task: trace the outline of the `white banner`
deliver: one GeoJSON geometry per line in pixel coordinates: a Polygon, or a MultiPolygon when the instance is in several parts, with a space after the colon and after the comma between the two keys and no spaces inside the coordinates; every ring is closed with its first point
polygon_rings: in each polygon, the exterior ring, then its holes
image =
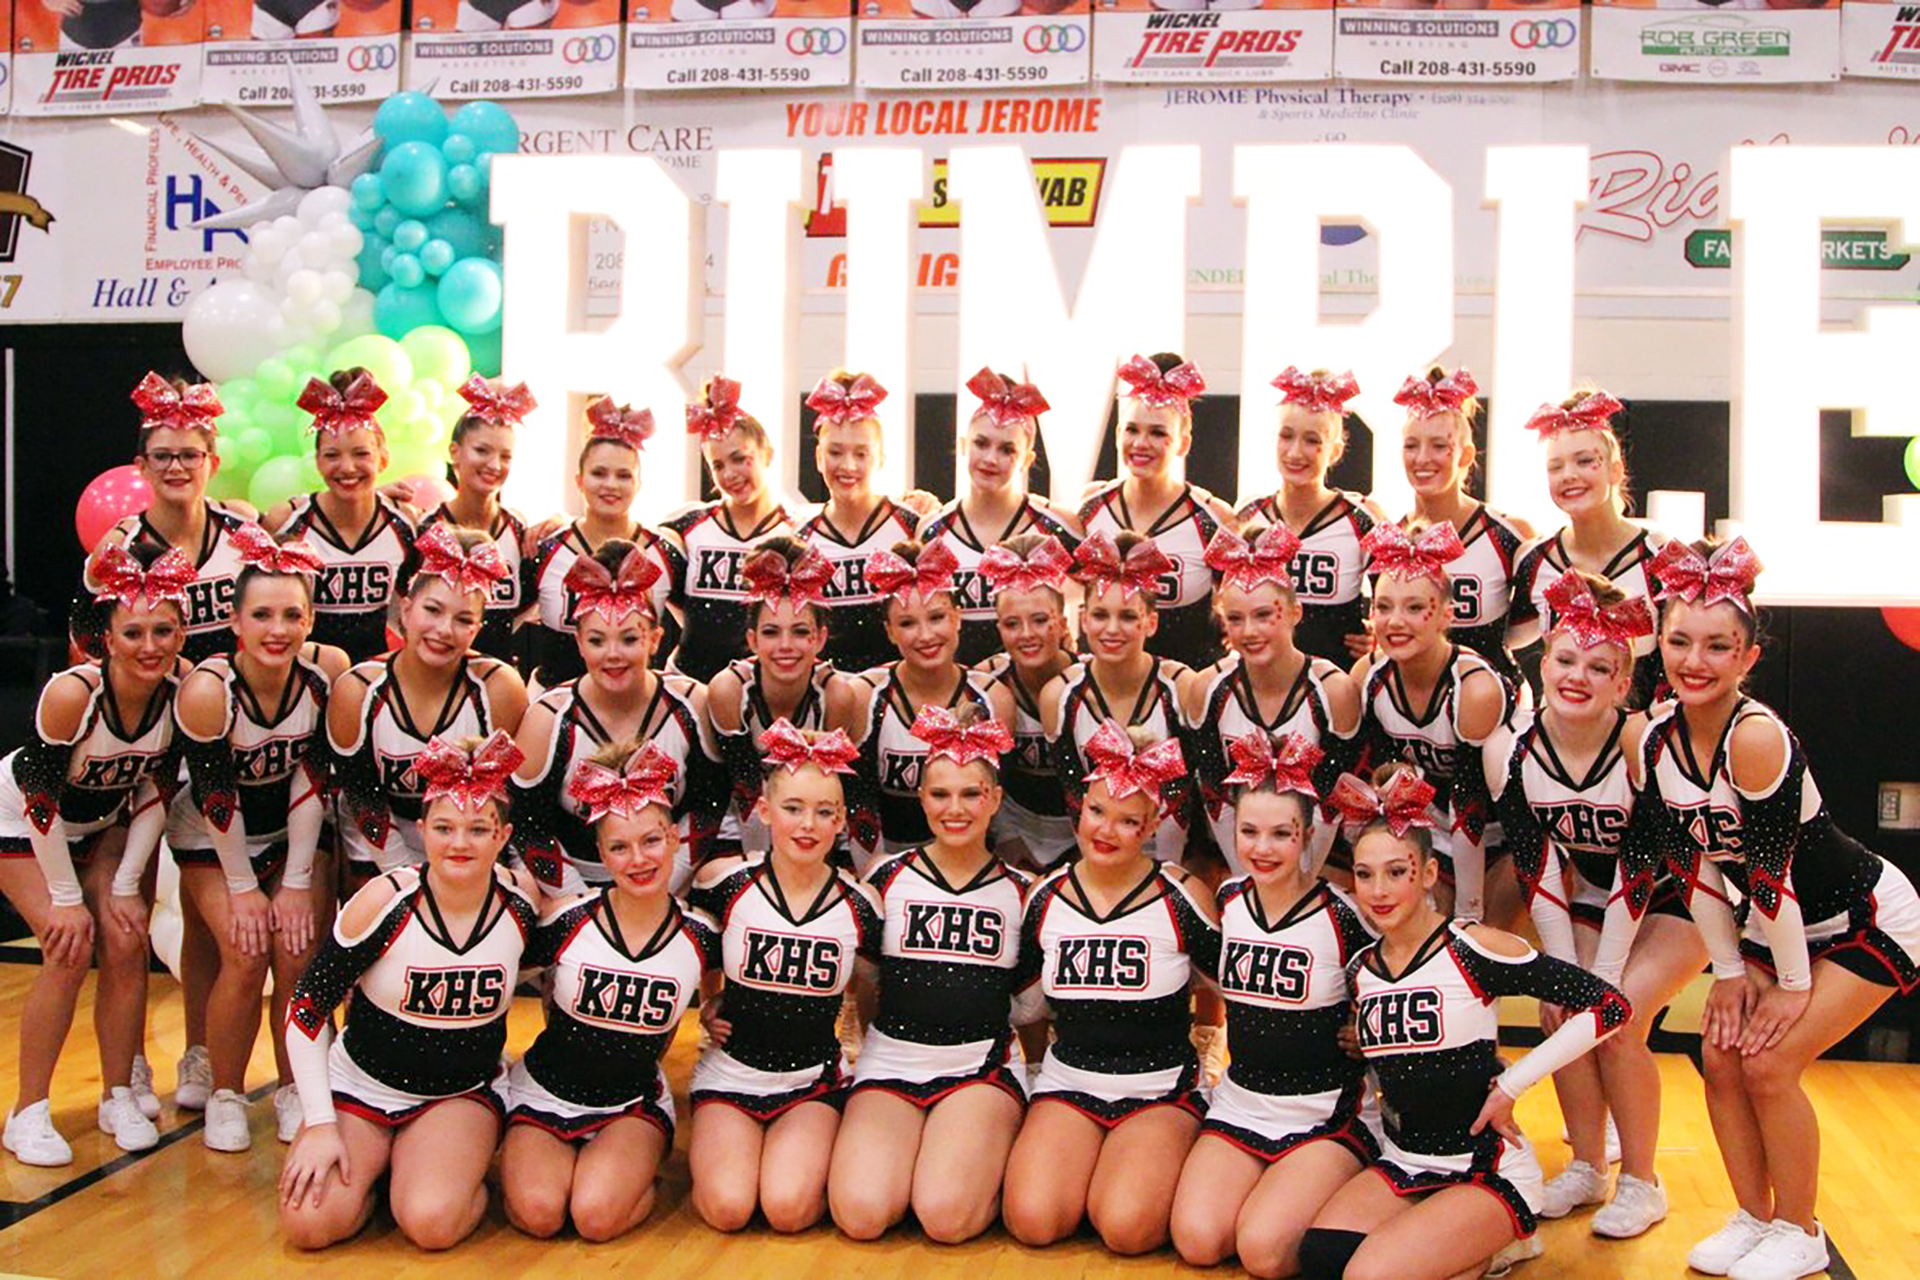
{"type": "Polygon", "coordinates": [[[687,90],[842,87],[851,83],[853,26],[845,0],[722,0],[716,5],[698,0],[633,0],[628,11],[625,86],[638,89],[687,90]]]}
{"type": "Polygon", "coordinates": [[[202,48],[197,44],[44,52],[17,52],[12,71],[17,84],[12,106],[14,114],[28,116],[103,115],[160,111],[195,105],[199,100],[202,48]]]}
{"type": "Polygon", "coordinates": [[[412,32],[405,45],[404,84],[411,89],[431,90],[440,99],[517,99],[602,93],[620,87],[621,0],[412,0],[412,32]]]}
{"type": "Polygon", "coordinates": [[[1335,72],[1350,79],[1405,82],[1532,83],[1578,79],[1580,69],[1582,8],[1578,3],[1530,4],[1518,9],[1494,8],[1427,12],[1379,7],[1379,0],[1345,0],[1336,11],[1335,72]]]}
{"type": "Polygon", "coordinates": [[[1123,6],[1118,12],[1105,7],[1105,1],[1095,17],[1094,74],[1101,81],[1127,83],[1200,83],[1317,80],[1330,78],[1333,68],[1333,12],[1330,2],[1224,8],[1194,8],[1177,0],[1117,0],[1123,6]]]}
{"type": "Polygon", "coordinates": [[[1811,83],[1837,80],[1840,73],[1840,15],[1830,9],[1768,8],[1764,0],[1739,0],[1724,6],[1711,6],[1695,0],[1663,0],[1659,6],[1619,3],[1593,5],[1590,74],[1597,79],[1735,85],[1774,83],[1811,83]]]}
{"type": "Polygon", "coordinates": [[[1883,0],[1846,0],[1841,7],[1841,36],[1843,72],[1850,76],[1912,79],[1920,76],[1920,4],[1904,4],[1883,0]]]}
{"type": "Polygon", "coordinates": [[[855,23],[857,46],[855,70],[858,85],[867,89],[938,91],[999,88],[1012,89],[1084,84],[1091,78],[1091,21],[1086,0],[1072,0],[1057,12],[1021,17],[1018,0],[986,0],[963,10],[949,0],[865,0],[862,9],[882,16],[859,18],[855,23]]]}

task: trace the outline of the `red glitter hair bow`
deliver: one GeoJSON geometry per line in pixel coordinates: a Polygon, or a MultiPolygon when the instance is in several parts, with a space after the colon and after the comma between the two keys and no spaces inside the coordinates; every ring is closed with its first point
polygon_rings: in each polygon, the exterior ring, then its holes
{"type": "Polygon", "coordinates": [[[878,405],[888,397],[888,391],[871,375],[862,373],[845,383],[831,377],[822,378],[804,402],[816,412],[816,425],[836,425],[875,418],[878,405]]]}
{"type": "Polygon", "coordinates": [[[995,424],[1003,427],[1034,419],[1051,407],[1036,385],[1029,382],[1011,383],[989,368],[983,367],[966,384],[968,390],[981,400],[981,408],[995,424]]]}
{"type": "Polygon", "coordinates": [[[1577,573],[1569,572],[1559,577],[1544,593],[1545,600],[1554,613],[1554,631],[1563,631],[1572,636],[1580,648],[1589,649],[1602,644],[1617,645],[1631,653],[1634,639],[1653,634],[1655,621],[1645,598],[1631,597],[1607,606],[1600,605],[1588,583],[1577,573]]]}
{"type": "Polygon", "coordinates": [[[317,434],[338,435],[363,428],[380,429],[373,415],[390,398],[369,373],[363,372],[351,380],[344,392],[317,377],[311,378],[297,400],[297,406],[312,415],[311,429],[317,434]]]}
{"type": "Polygon", "coordinates": [[[1666,543],[1650,565],[1649,574],[1660,583],[1659,599],[1678,598],[1701,607],[1710,607],[1722,601],[1730,601],[1744,612],[1752,613],[1749,595],[1763,565],[1743,536],[1736,538],[1714,549],[1710,557],[1703,557],[1691,547],[1676,539],[1666,543]]]}
{"type": "Polygon", "coordinates": [[[1087,782],[1104,781],[1112,798],[1123,799],[1136,793],[1148,795],[1163,802],[1162,789],[1168,783],[1185,775],[1187,771],[1178,740],[1170,738],[1137,752],[1129,735],[1116,721],[1106,719],[1089,738],[1084,749],[1087,759],[1095,767],[1088,773],[1087,782]]]}
{"type": "Polygon", "coordinates": [[[610,572],[596,557],[582,556],[570,567],[562,585],[576,596],[574,615],[576,622],[588,612],[598,612],[610,624],[615,624],[628,615],[636,613],[654,614],[651,591],[661,574],[661,568],[643,549],[636,547],[622,559],[617,572],[610,572]]]}
{"type": "Polygon", "coordinates": [[[833,565],[817,548],[809,545],[797,562],[791,562],[779,552],[769,549],[750,555],[740,569],[749,601],[776,604],[786,603],[798,607],[823,601],[833,573],[833,565]]]}
{"type": "Polygon", "coordinates": [[[224,410],[213,386],[208,383],[190,384],[183,393],[158,374],[150,370],[136,386],[130,397],[142,414],[141,431],[168,428],[182,430],[201,430],[217,434],[217,420],[224,410]]]}
{"type": "Polygon", "coordinates": [[[1344,413],[1345,402],[1359,394],[1360,388],[1352,372],[1318,375],[1303,372],[1295,366],[1290,366],[1272,380],[1271,385],[1283,392],[1283,403],[1300,405],[1312,412],[1344,413]]]}
{"type": "Polygon", "coordinates": [[[626,445],[638,451],[643,450],[647,441],[655,431],[655,419],[650,409],[633,410],[629,405],[616,405],[608,396],[601,396],[589,403],[586,409],[590,440],[612,440],[626,445]]]}
{"type": "Polygon", "coordinates": [[[1146,356],[1136,354],[1119,367],[1118,375],[1127,385],[1131,396],[1152,407],[1159,408],[1173,406],[1187,407],[1206,390],[1206,382],[1199,368],[1190,361],[1186,361],[1163,373],[1153,361],[1146,356]]]}
{"type": "Polygon", "coordinates": [[[1208,567],[1221,574],[1221,585],[1249,591],[1269,582],[1284,589],[1292,588],[1291,563],[1301,544],[1300,539],[1285,524],[1273,524],[1257,536],[1251,545],[1240,535],[1226,528],[1219,529],[1205,549],[1204,560],[1208,567]]]}
{"type": "Polygon", "coordinates": [[[197,578],[197,568],[178,548],[168,550],[149,567],[143,567],[135,556],[123,545],[117,544],[102,552],[93,569],[93,578],[101,585],[94,597],[101,602],[110,599],[130,608],[144,596],[150,606],[166,600],[184,604],[188,588],[197,578]]]}
{"type": "Polygon", "coordinates": [[[1439,822],[1431,806],[1437,791],[1410,768],[1396,771],[1383,788],[1379,788],[1351,773],[1342,773],[1328,797],[1328,804],[1350,824],[1362,825],[1383,817],[1393,836],[1402,837],[1413,827],[1435,828],[1439,822]]]}
{"type": "Polygon", "coordinates": [[[1158,600],[1158,578],[1175,570],[1174,562],[1150,539],[1143,539],[1122,558],[1114,540],[1104,532],[1088,536],[1074,553],[1072,576],[1092,592],[1099,592],[1117,584],[1125,592],[1139,593],[1149,600],[1158,600]]]}
{"type": "Polygon", "coordinates": [[[676,762],[653,742],[647,742],[632,754],[619,772],[588,760],[581,762],[567,783],[567,794],[587,810],[587,822],[597,822],[609,813],[629,819],[654,803],[670,809],[673,804],[672,792],[678,773],[676,762]]]}
{"type": "Polygon", "coordinates": [[[1276,790],[1298,792],[1318,800],[1318,792],[1312,780],[1312,771],[1324,758],[1324,752],[1299,733],[1289,733],[1276,744],[1265,731],[1228,739],[1227,748],[1235,769],[1223,779],[1223,785],[1259,787],[1271,780],[1276,790]]]}
{"type": "Polygon", "coordinates": [[[537,407],[537,402],[524,381],[509,387],[502,381],[491,381],[475,373],[457,392],[469,403],[472,412],[491,421],[510,426],[518,426],[527,414],[537,407]]]}
{"type": "Polygon", "coordinates": [[[689,403],[686,407],[687,430],[691,434],[699,436],[702,442],[724,437],[744,414],[739,406],[741,384],[716,374],[709,381],[704,401],[689,403]]]}
{"type": "Polygon", "coordinates": [[[506,730],[497,730],[470,755],[458,745],[438,736],[430,741],[415,760],[411,770],[424,786],[422,811],[439,798],[448,798],[462,811],[473,811],[492,801],[507,801],[509,779],[525,758],[506,730]]]}
{"type": "Polygon", "coordinates": [[[830,774],[848,774],[853,772],[852,766],[860,751],[842,728],[819,734],[811,740],[788,720],[782,717],[759,735],[757,745],[766,763],[793,772],[810,765],[830,774]]]}
{"type": "Polygon", "coordinates": [[[303,539],[280,544],[263,528],[256,524],[243,524],[233,529],[228,535],[243,564],[269,574],[317,575],[324,571],[325,565],[316,550],[303,539]]]}
{"type": "Polygon", "coordinates": [[[1361,540],[1360,547],[1370,556],[1373,568],[1405,581],[1424,576],[1441,584],[1444,591],[1448,580],[1447,564],[1464,554],[1464,547],[1452,522],[1443,521],[1428,526],[1418,536],[1410,536],[1402,525],[1391,523],[1379,524],[1361,540]]]}
{"type": "Polygon", "coordinates": [[[1408,377],[1393,397],[1394,402],[1407,408],[1410,417],[1425,417],[1456,410],[1479,391],[1477,383],[1470,371],[1463,366],[1435,381],[1422,377],[1408,377]]]}
{"type": "Polygon", "coordinates": [[[985,718],[963,727],[950,709],[936,705],[928,705],[919,710],[910,732],[929,746],[928,757],[943,756],[963,765],[980,760],[994,763],[1015,745],[1010,730],[998,720],[985,718]]]}
{"type": "Polygon", "coordinates": [[[1591,430],[1611,430],[1611,418],[1623,408],[1622,403],[1602,389],[1582,394],[1569,408],[1545,403],[1533,413],[1525,424],[1526,428],[1537,432],[1542,440],[1564,431],[1591,430]]]}
{"type": "Polygon", "coordinates": [[[959,566],[955,553],[943,541],[924,546],[914,563],[910,564],[897,554],[886,550],[875,552],[865,566],[865,580],[874,590],[904,602],[910,594],[930,595],[936,592],[952,592],[955,588],[953,578],[959,566]]]}
{"type": "Polygon", "coordinates": [[[979,563],[979,572],[996,591],[1029,592],[1043,587],[1062,593],[1067,578],[1073,567],[1073,559],[1056,536],[1048,535],[1025,558],[1005,545],[996,545],[985,552],[979,563]]]}
{"type": "Polygon", "coordinates": [[[466,592],[479,591],[490,592],[493,584],[508,577],[510,572],[494,543],[490,541],[480,543],[470,552],[463,548],[449,527],[441,523],[432,525],[417,540],[416,547],[420,555],[418,574],[440,576],[457,591],[466,592]]]}

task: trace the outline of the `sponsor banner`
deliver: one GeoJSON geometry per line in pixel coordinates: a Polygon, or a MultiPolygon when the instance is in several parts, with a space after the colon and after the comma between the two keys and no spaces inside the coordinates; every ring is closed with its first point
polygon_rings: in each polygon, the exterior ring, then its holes
{"type": "Polygon", "coordinates": [[[1091,18],[1088,0],[983,0],[963,8],[956,0],[858,0],[856,83],[870,89],[948,91],[971,88],[1020,88],[1085,84],[1091,76],[1091,18]]]}
{"type": "MultiPolygon", "coordinates": [[[[1737,0],[1718,6],[1695,0],[1596,0],[1592,10],[1591,75],[1600,79],[1660,82],[1738,84],[1819,82],[1837,80],[1840,73],[1840,13],[1812,7],[1769,7],[1769,0],[1737,0]]],[[[1806,5],[1822,5],[1826,0],[1801,0],[1806,5]]]]}
{"type": "Polygon", "coordinates": [[[1107,82],[1160,83],[1319,80],[1332,76],[1334,16],[1330,0],[1160,0],[1101,0],[1095,13],[1094,74],[1107,82]]]}
{"type": "Polygon", "coordinates": [[[13,63],[10,79],[18,82],[11,109],[19,115],[120,115],[176,109],[199,102],[205,12],[192,0],[104,0],[71,6],[72,13],[62,14],[45,0],[21,0],[13,12],[13,63]]]}
{"type": "Polygon", "coordinates": [[[1893,3],[1886,0],[1846,0],[1841,7],[1842,71],[1849,76],[1896,78],[1920,78],[1920,4],[1893,3]]]}
{"type": "Polygon", "coordinates": [[[763,88],[842,87],[851,83],[853,26],[846,0],[630,0],[626,33],[627,52],[624,84],[629,88],[661,90],[763,88]]]}
{"type": "Polygon", "coordinates": [[[440,99],[517,99],[601,93],[620,88],[620,0],[413,0],[411,33],[405,45],[404,83],[410,88],[431,90],[440,99]]]}
{"type": "Polygon", "coordinates": [[[0,3],[0,112],[4,112],[9,106],[13,89],[12,40],[12,4],[0,3]]]}
{"type": "Polygon", "coordinates": [[[285,106],[291,102],[287,67],[290,62],[322,103],[381,100],[399,89],[401,0],[202,0],[207,10],[201,93],[203,102],[285,106]]]}
{"type": "Polygon", "coordinates": [[[1386,6],[1387,0],[1340,0],[1336,13],[1335,74],[1351,79],[1408,82],[1496,83],[1552,82],[1576,79],[1580,71],[1582,9],[1577,0],[1554,0],[1546,5],[1519,0],[1492,0],[1488,8],[1423,11],[1386,6]]]}

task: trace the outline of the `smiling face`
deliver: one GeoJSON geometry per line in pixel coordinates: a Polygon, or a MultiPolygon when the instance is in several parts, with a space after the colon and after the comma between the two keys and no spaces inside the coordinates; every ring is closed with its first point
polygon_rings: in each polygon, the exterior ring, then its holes
{"type": "Polygon", "coordinates": [[[1006,426],[997,425],[990,416],[983,412],[975,415],[969,423],[962,441],[970,487],[975,492],[1001,492],[1018,481],[1022,487],[1034,457],[1031,423],[1018,423],[1006,426]]]}
{"type": "Polygon", "coordinates": [[[1063,604],[1059,596],[1048,588],[1039,587],[1031,591],[1003,591],[995,595],[996,623],[1003,647],[1016,665],[1032,671],[1042,668],[1067,647],[1068,635],[1063,604]]]}
{"type": "Polygon", "coordinates": [[[1761,654],[1759,646],[1752,640],[1751,622],[1736,604],[1726,600],[1705,609],[1676,598],[1666,601],[1661,622],[1659,645],[1667,681],[1683,707],[1705,706],[1734,697],[1761,654]]]}
{"type": "Polygon", "coordinates": [[[842,502],[862,502],[870,495],[873,477],[883,460],[880,424],[875,418],[829,424],[819,436],[815,452],[816,465],[832,496],[842,502]]]}
{"type": "Polygon", "coordinates": [[[1548,636],[1540,668],[1545,702],[1557,717],[1571,722],[1584,722],[1606,717],[1626,698],[1632,684],[1633,668],[1631,656],[1622,646],[1602,644],[1583,649],[1571,635],[1557,631],[1548,636]]]}
{"type": "Polygon", "coordinates": [[[1185,456],[1193,443],[1190,417],[1178,406],[1153,407],[1133,398],[1122,399],[1118,429],[1117,448],[1121,463],[1136,479],[1157,479],[1171,474],[1176,459],[1185,456]]]}
{"type": "Polygon", "coordinates": [[[486,497],[496,495],[509,477],[515,446],[515,431],[511,427],[486,423],[476,423],[467,428],[458,439],[449,443],[449,457],[455,476],[456,486],[460,491],[486,497]]]}
{"type": "Polygon", "coordinates": [[[1146,847],[1158,827],[1159,801],[1151,795],[1136,792],[1120,799],[1113,797],[1104,779],[1096,779],[1088,788],[1075,829],[1080,854],[1084,860],[1103,869],[1118,869],[1146,859],[1146,847]]]}
{"type": "Polygon", "coordinates": [[[701,443],[701,452],[714,485],[727,501],[743,505],[753,502],[764,492],[772,457],[771,448],[764,448],[746,431],[737,427],[724,436],[701,443]]]}
{"type": "Polygon", "coordinates": [[[438,574],[419,577],[410,595],[404,598],[400,615],[406,646],[420,662],[431,667],[444,667],[457,662],[470,648],[484,621],[485,594],[481,591],[459,592],[438,574]]]}
{"type": "Polygon", "coordinates": [[[131,605],[117,604],[113,607],[105,637],[105,650],[108,660],[122,670],[135,673],[144,680],[156,682],[172,671],[185,639],[185,631],[179,606],[171,601],[150,604],[143,597],[131,605]]]}
{"type": "Polygon", "coordinates": [[[479,886],[492,876],[493,868],[512,831],[498,802],[489,802],[472,809],[463,809],[448,797],[438,798],[427,808],[418,825],[429,868],[447,883],[460,887],[479,886]]]}
{"type": "Polygon", "coordinates": [[[843,787],[839,777],[808,764],[796,770],[776,769],[766,782],[754,814],[768,826],[774,851],[799,864],[815,865],[825,861],[846,821],[843,787]]]}
{"type": "Polygon", "coordinates": [[[1344,433],[1340,415],[1331,411],[1313,411],[1299,405],[1287,405],[1281,413],[1276,443],[1276,454],[1283,484],[1294,487],[1313,488],[1323,484],[1328,471],[1344,452],[1344,433]]]}
{"type": "Polygon", "coordinates": [[[163,427],[144,432],[137,467],[157,498],[175,506],[192,506],[204,498],[207,484],[218,465],[212,434],[204,430],[163,427]]]}
{"type": "Polygon", "coordinates": [[[904,599],[895,598],[887,604],[885,630],[890,642],[894,644],[903,662],[927,672],[942,670],[951,665],[957,651],[960,627],[960,615],[950,592],[938,591],[925,594],[912,590],[904,599]]]}
{"type": "Polygon", "coordinates": [[[231,624],[240,650],[264,665],[276,668],[290,664],[306,642],[313,626],[313,612],[305,581],[292,575],[265,576],[255,575],[247,578],[244,591],[236,602],[231,624]]]}
{"type": "Polygon", "coordinates": [[[1550,495],[1555,505],[1570,518],[1618,508],[1617,488],[1624,483],[1625,471],[1617,443],[1609,432],[1589,429],[1562,431],[1550,437],[1545,446],[1545,461],[1550,495]]]}
{"type": "Polygon", "coordinates": [[[673,862],[680,841],[671,813],[665,806],[652,803],[630,818],[609,812],[595,826],[596,842],[602,865],[607,870],[617,891],[631,898],[646,902],[662,901],[668,896],[673,862]]]}
{"type": "Polygon", "coordinates": [[[1241,794],[1235,805],[1235,852],[1240,862],[1260,885],[1290,880],[1304,872],[1304,858],[1309,832],[1308,807],[1299,793],[1264,790],[1241,794]]]}
{"type": "Polygon", "coordinates": [[[338,433],[320,431],[316,435],[315,454],[316,467],[330,494],[343,502],[352,502],[374,490],[379,475],[390,464],[390,456],[381,431],[364,427],[338,433]]]}
{"type": "Polygon", "coordinates": [[[1439,583],[1425,575],[1407,579],[1389,573],[1382,574],[1376,585],[1372,608],[1376,643],[1386,656],[1396,661],[1407,661],[1444,644],[1451,619],[1451,610],[1439,583]]]}
{"type": "Polygon", "coordinates": [[[617,441],[602,440],[591,444],[583,453],[575,483],[590,514],[608,520],[627,520],[639,481],[639,453],[632,447],[617,441]]]}
{"type": "Polygon", "coordinates": [[[651,615],[643,611],[632,612],[611,623],[601,611],[584,612],[576,620],[576,643],[590,680],[605,693],[616,694],[632,691],[643,679],[661,634],[651,615]]]}
{"type": "Polygon", "coordinates": [[[1115,583],[1088,590],[1082,610],[1082,631],[1088,650],[1096,660],[1118,664],[1136,657],[1144,650],[1147,639],[1157,632],[1159,621],[1158,612],[1143,594],[1115,583]]]}
{"type": "Polygon", "coordinates": [[[1474,461],[1475,449],[1465,423],[1456,411],[1447,410],[1434,414],[1408,419],[1403,428],[1403,464],[1408,481],[1415,494],[1422,497],[1437,497],[1459,489],[1474,461]]]}
{"type": "Polygon", "coordinates": [[[807,679],[820,657],[827,639],[827,628],[820,620],[820,611],[810,605],[796,605],[788,600],[775,604],[762,604],[756,610],[753,624],[747,634],[747,646],[764,672],[780,683],[793,684],[807,679]]]}
{"type": "Polygon", "coordinates": [[[1215,609],[1221,621],[1226,644],[1250,666],[1262,667],[1291,656],[1295,652],[1293,636],[1303,610],[1292,594],[1269,582],[1249,590],[1239,585],[1222,584],[1215,592],[1215,609]]]}
{"type": "Polygon", "coordinates": [[[1002,792],[988,766],[980,761],[962,765],[945,756],[930,757],[923,769],[919,797],[933,837],[940,846],[953,849],[983,848],[990,820],[1001,805],[1002,792]]]}
{"type": "Polygon", "coordinates": [[[1395,837],[1385,828],[1372,828],[1362,835],[1353,850],[1355,898],[1376,930],[1385,934],[1420,914],[1438,877],[1438,863],[1431,855],[1424,855],[1412,838],[1395,837]]]}

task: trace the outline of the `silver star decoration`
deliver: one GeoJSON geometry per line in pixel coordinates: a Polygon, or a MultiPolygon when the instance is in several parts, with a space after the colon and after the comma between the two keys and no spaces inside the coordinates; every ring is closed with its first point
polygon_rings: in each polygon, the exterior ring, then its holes
{"type": "Polygon", "coordinates": [[[227,157],[238,168],[272,190],[268,197],[233,210],[205,217],[191,224],[196,229],[236,229],[294,213],[303,197],[311,190],[328,185],[346,187],[359,175],[369,170],[382,142],[369,127],[343,148],[317,100],[292,61],[286,65],[291,95],[294,126],[292,130],[269,122],[243,107],[226,107],[259,146],[257,150],[238,143],[222,143],[194,134],[202,144],[227,157]]]}

